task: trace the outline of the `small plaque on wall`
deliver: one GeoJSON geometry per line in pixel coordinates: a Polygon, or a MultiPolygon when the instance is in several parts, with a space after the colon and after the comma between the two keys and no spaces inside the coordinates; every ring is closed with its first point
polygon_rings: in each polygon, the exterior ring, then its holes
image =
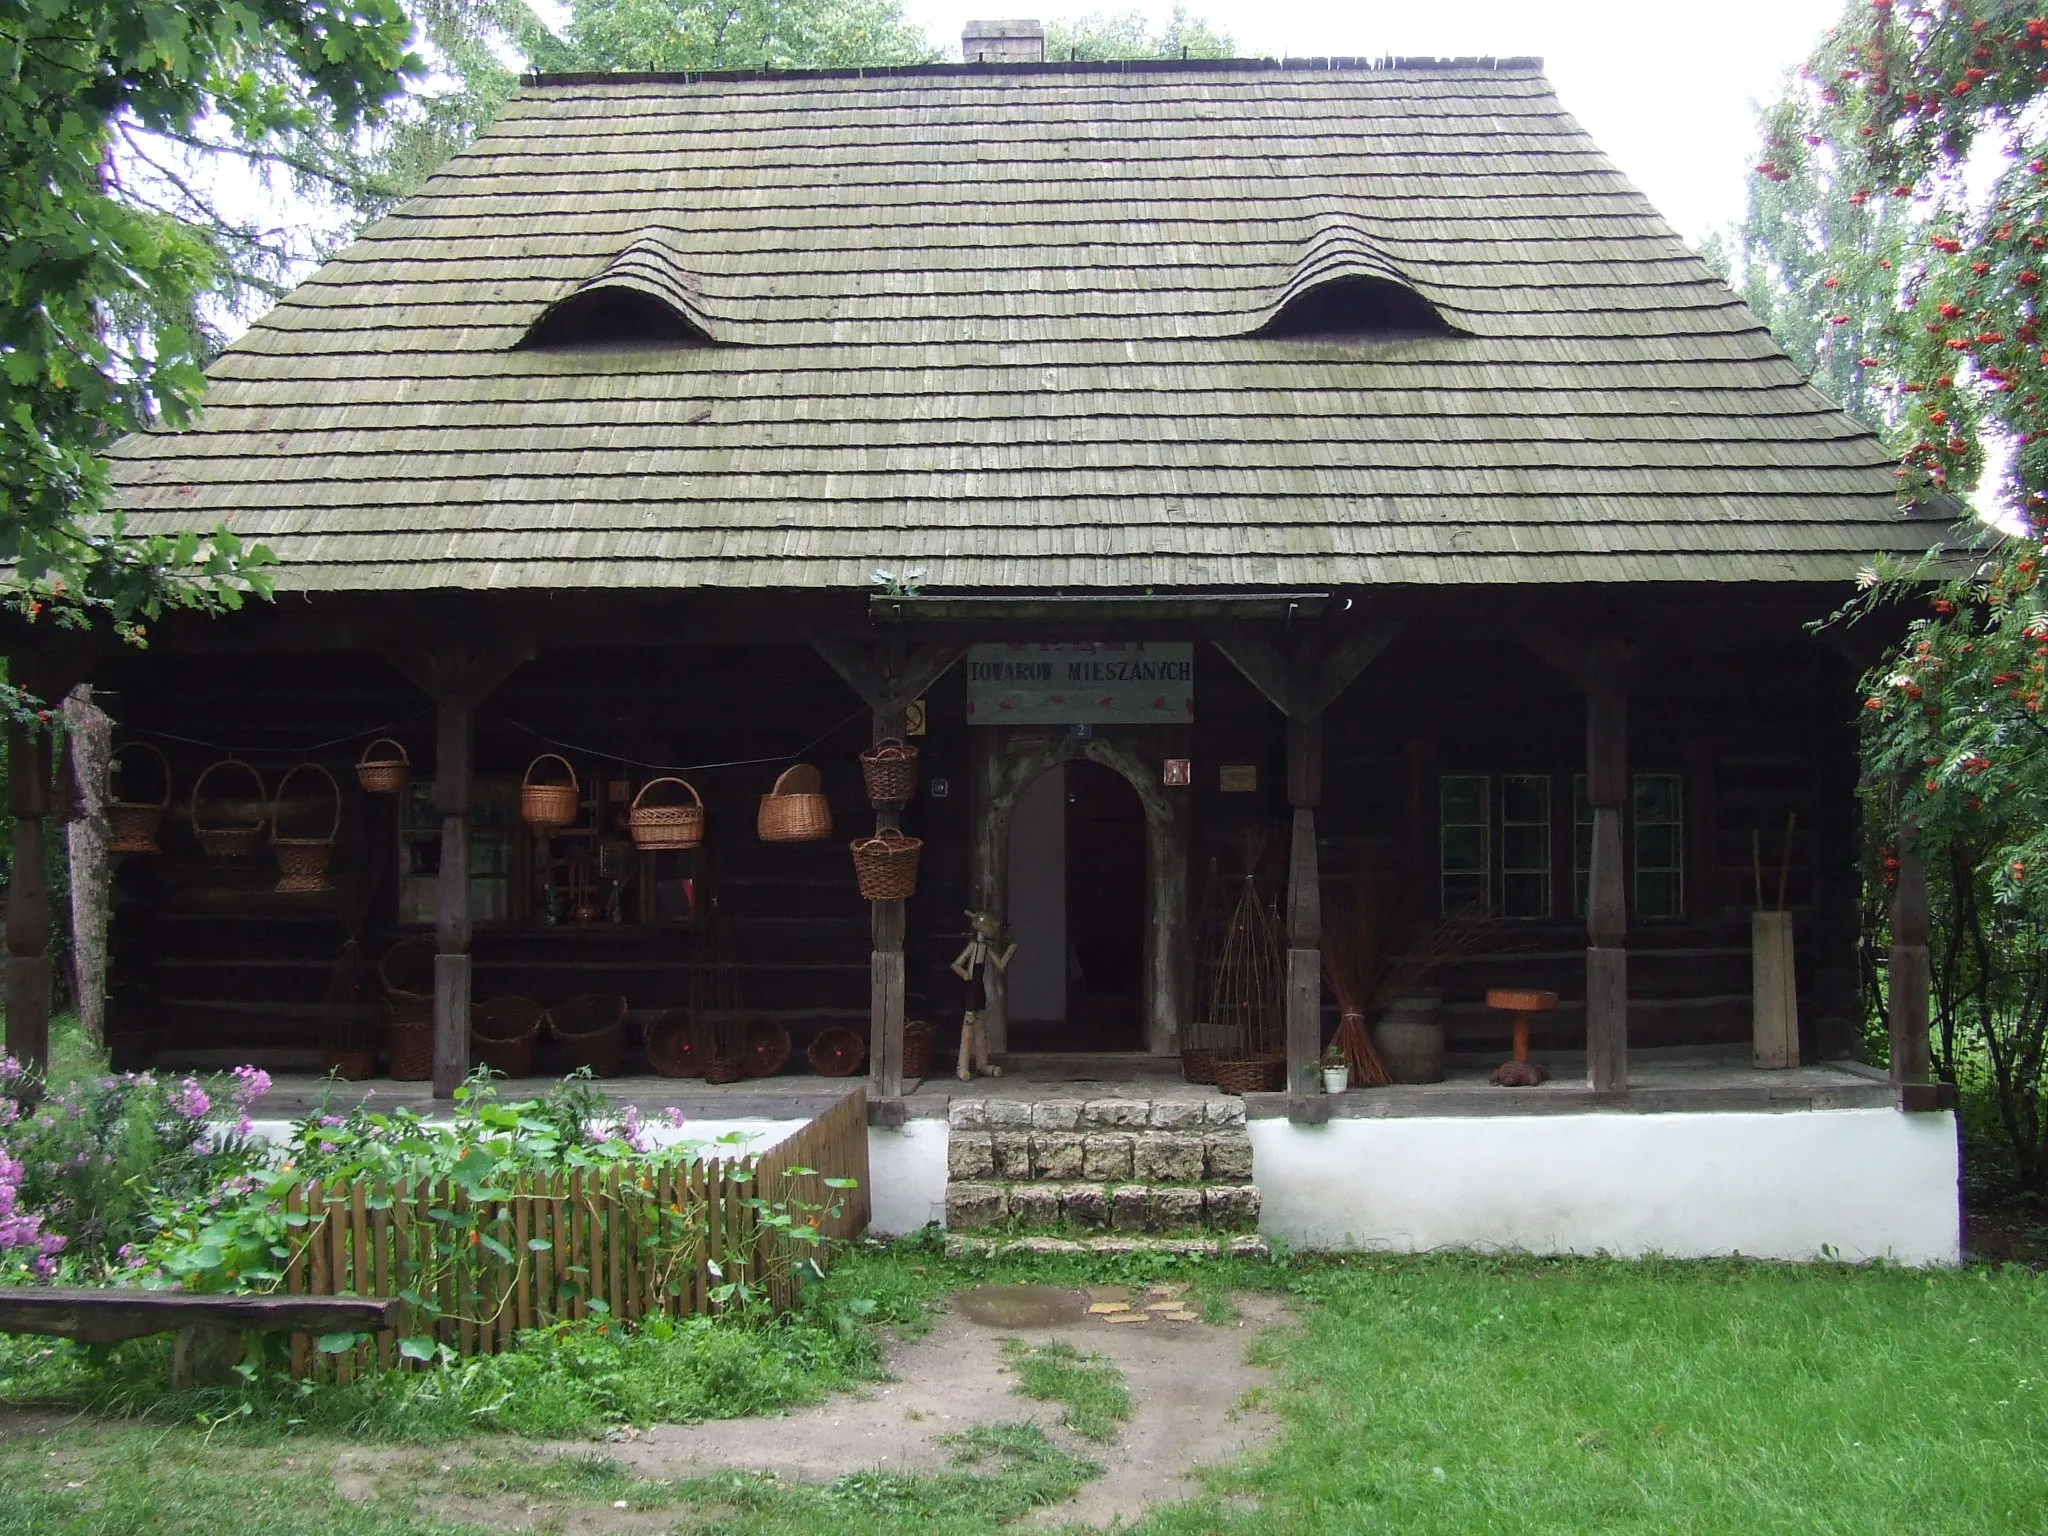
{"type": "Polygon", "coordinates": [[[925,699],[918,699],[907,704],[905,710],[905,736],[922,736],[927,734],[927,708],[925,699]]]}
{"type": "Polygon", "coordinates": [[[1219,767],[1219,790],[1224,793],[1247,793],[1256,792],[1258,785],[1258,772],[1256,764],[1224,764],[1219,767]]]}
{"type": "Polygon", "coordinates": [[[1166,759],[1164,765],[1163,781],[1166,786],[1186,786],[1192,783],[1191,760],[1185,759],[1166,759]]]}

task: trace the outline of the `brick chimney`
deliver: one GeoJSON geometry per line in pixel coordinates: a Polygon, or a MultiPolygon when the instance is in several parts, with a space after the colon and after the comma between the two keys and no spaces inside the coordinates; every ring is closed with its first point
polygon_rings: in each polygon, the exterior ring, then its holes
{"type": "Polygon", "coordinates": [[[963,58],[966,62],[1015,63],[1041,63],[1045,61],[1045,42],[1043,25],[1037,20],[981,20],[965,22],[962,35],[963,58]]]}

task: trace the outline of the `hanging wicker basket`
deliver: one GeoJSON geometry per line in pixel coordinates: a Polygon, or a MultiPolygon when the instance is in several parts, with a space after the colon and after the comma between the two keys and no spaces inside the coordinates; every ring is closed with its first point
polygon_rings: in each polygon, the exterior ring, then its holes
{"type": "Polygon", "coordinates": [[[546,1014],[540,1004],[528,998],[514,996],[496,999],[471,1006],[470,1051],[472,1062],[488,1066],[509,1078],[526,1078],[534,1076],[536,1054],[546,1014]]]}
{"type": "Polygon", "coordinates": [[[161,854],[158,837],[171,797],[171,768],[163,753],[148,742],[130,741],[115,750],[110,760],[108,813],[110,828],[109,854],[161,854]],[[143,752],[156,761],[163,785],[161,798],[155,802],[122,799],[114,795],[111,781],[113,772],[125,755],[134,751],[143,752]]]}
{"type": "Polygon", "coordinates": [[[744,1019],[741,1024],[738,1064],[743,1075],[749,1078],[765,1078],[778,1073],[788,1061],[791,1045],[787,1030],[781,1023],[765,1016],[755,1015],[744,1019]]]}
{"type": "Polygon", "coordinates": [[[539,755],[529,765],[522,779],[520,797],[521,820],[537,828],[556,829],[572,826],[578,819],[580,788],[573,768],[565,758],[552,753],[539,755]],[[544,762],[559,763],[568,777],[566,783],[534,780],[534,773],[544,762]]]}
{"type": "Polygon", "coordinates": [[[1215,1067],[1215,1084],[1222,1092],[1233,1094],[1280,1091],[1286,1087],[1286,1063],[1284,1057],[1261,1055],[1217,1060],[1215,1067]]]}
{"type": "Polygon", "coordinates": [[[933,1031],[929,1024],[923,1021],[914,1020],[905,1022],[902,1055],[902,1072],[905,1078],[922,1079],[930,1075],[933,1044],[933,1031]]]}
{"type": "Polygon", "coordinates": [[[225,758],[206,767],[194,782],[188,808],[194,834],[204,853],[210,858],[237,858],[251,856],[262,844],[267,824],[268,796],[261,776],[253,766],[239,759],[225,758]],[[224,769],[246,777],[254,787],[255,821],[230,820],[225,813],[226,807],[207,803],[204,793],[209,780],[224,769]]]}
{"type": "Polygon", "coordinates": [[[684,850],[697,847],[703,841],[705,826],[705,809],[700,795],[688,781],[673,776],[649,780],[637,793],[628,810],[628,827],[636,847],[644,851],[684,850]],[[690,804],[644,804],[648,792],[662,785],[677,785],[691,796],[690,804]]]}
{"type": "Polygon", "coordinates": [[[625,1056],[627,1001],[623,996],[598,994],[575,997],[547,1009],[547,1022],[570,1069],[588,1067],[595,1076],[612,1077],[622,1074],[625,1056]]]}
{"type": "Polygon", "coordinates": [[[700,1078],[704,1076],[711,1056],[711,1042],[694,1011],[682,1008],[664,1011],[647,1025],[644,1037],[644,1051],[653,1072],[668,1078],[700,1078]]]}
{"type": "Polygon", "coordinates": [[[863,777],[870,803],[879,808],[900,806],[914,796],[917,782],[916,771],[918,748],[894,737],[880,740],[860,755],[863,777]]]}
{"type": "Polygon", "coordinates": [[[820,1032],[807,1047],[806,1057],[814,1072],[821,1076],[835,1078],[849,1077],[858,1072],[866,1055],[866,1043],[862,1036],[849,1028],[831,1027],[820,1032]]]}
{"type": "Polygon", "coordinates": [[[367,745],[361,758],[355,766],[360,787],[367,793],[387,795],[402,793],[409,780],[409,757],[402,743],[389,738],[378,738],[367,745]],[[391,753],[377,754],[380,747],[391,748],[391,753]]]}
{"type": "Polygon", "coordinates": [[[819,771],[810,764],[796,764],[781,773],[769,793],[761,797],[757,818],[757,832],[761,842],[775,844],[805,843],[829,839],[833,832],[833,821],[829,802],[823,793],[819,771]]]}
{"type": "Polygon", "coordinates": [[[858,887],[862,897],[872,902],[908,899],[916,890],[918,865],[922,844],[920,839],[885,830],[867,838],[854,840],[850,845],[858,887]]]}
{"type": "Polygon", "coordinates": [[[299,894],[332,891],[334,885],[328,874],[341,816],[341,791],[331,772],[310,760],[294,766],[280,780],[271,815],[271,837],[281,873],[274,891],[281,894],[299,894]],[[325,780],[332,799],[332,814],[326,835],[317,838],[280,836],[287,788],[295,777],[303,773],[314,774],[325,780]]]}

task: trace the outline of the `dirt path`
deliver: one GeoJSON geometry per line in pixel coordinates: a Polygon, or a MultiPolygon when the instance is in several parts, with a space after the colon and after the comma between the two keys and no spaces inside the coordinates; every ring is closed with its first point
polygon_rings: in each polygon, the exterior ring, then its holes
{"type": "MultiPolygon", "coordinates": [[[[1269,1373],[1245,1361],[1251,1338],[1284,1315],[1272,1298],[1245,1295],[1237,1300],[1240,1319],[1218,1327],[1196,1322],[1113,1323],[1096,1313],[1064,1326],[992,1327],[975,1324],[954,1307],[921,1339],[893,1344],[888,1353],[894,1381],[775,1419],[728,1420],[688,1426],[659,1426],[609,1449],[620,1461],[645,1477],[674,1479],[739,1467],[804,1481],[823,1481],[864,1469],[914,1471],[945,1467],[952,1457],[943,1437],[977,1425],[1035,1421],[1057,1442],[1106,1468],[1072,1500],[1042,1512],[1037,1524],[1133,1522],[1147,1507],[1192,1495],[1194,1468],[1236,1457],[1271,1435],[1278,1424],[1268,1412],[1244,1406],[1247,1392],[1266,1384],[1269,1373]],[[1116,1363],[1135,1409],[1112,1445],[1079,1440],[1060,1427],[1061,1406],[1016,1395],[1000,1342],[1009,1337],[1036,1344],[1060,1340],[1116,1363]]],[[[1139,1312],[1152,1297],[1099,1287],[1090,1300],[1129,1303],[1139,1312]]]]}

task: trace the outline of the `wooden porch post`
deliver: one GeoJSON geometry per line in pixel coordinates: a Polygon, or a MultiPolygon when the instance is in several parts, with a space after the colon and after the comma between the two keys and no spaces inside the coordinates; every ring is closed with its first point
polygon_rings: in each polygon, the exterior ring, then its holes
{"type": "Polygon", "coordinates": [[[1627,1086],[1627,969],[1623,818],[1628,785],[1625,670],[1618,643],[1608,639],[1595,647],[1594,664],[1586,680],[1588,720],[1588,787],[1593,819],[1588,905],[1587,994],[1587,1080],[1594,1092],[1618,1092],[1627,1086]]]}
{"type": "MultiPolygon", "coordinates": [[[[45,836],[51,766],[51,736],[47,729],[33,731],[12,721],[7,728],[9,779],[9,811],[14,819],[14,851],[5,924],[7,958],[5,992],[7,1053],[39,1074],[48,1066],[52,976],[48,950],[52,926],[47,883],[45,836]]],[[[32,686],[16,672],[17,685],[32,686]]]]}
{"type": "Polygon", "coordinates": [[[1932,1075],[1929,1004],[1931,983],[1930,913],[1925,862],[1910,826],[1901,826],[1898,837],[1898,871],[1892,906],[1888,985],[1888,1023],[1891,1080],[1900,1084],[1928,1082],[1932,1075]]]}

